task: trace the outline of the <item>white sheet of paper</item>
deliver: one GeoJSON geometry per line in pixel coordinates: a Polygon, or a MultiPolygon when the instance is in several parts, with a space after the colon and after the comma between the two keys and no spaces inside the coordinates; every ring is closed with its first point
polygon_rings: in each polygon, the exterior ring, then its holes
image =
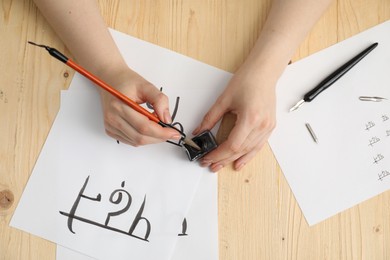
{"type": "MultiPolygon", "coordinates": [[[[11,225],[28,232],[48,239],[66,247],[99,259],[170,259],[182,221],[186,216],[201,174],[211,174],[194,163],[190,163],[181,148],[166,144],[134,148],[121,144],[105,135],[101,110],[97,90],[87,81],[76,74],[70,88],[85,88],[81,91],[69,91],[68,98],[64,99],[59,113],[13,217],[11,225]],[[74,214],[76,218],[67,218],[77,197],[80,201],[74,214]],[[137,215],[141,218],[133,232],[128,232],[137,215]],[[127,192],[131,195],[131,204],[128,210],[119,214],[120,210],[126,208],[126,204],[129,199],[127,192]],[[147,223],[144,217],[151,223],[150,235],[146,238],[147,223]]],[[[192,131],[230,79],[230,74],[184,56],[112,30],[113,37],[129,65],[155,85],[164,87],[163,92],[170,97],[172,108],[176,97],[180,97],[179,109],[175,120],[182,123],[186,132],[192,131]]]]}
{"type": "MultiPolygon", "coordinates": [[[[217,204],[217,176],[210,174],[203,174],[187,217],[186,217],[188,225],[186,232],[187,236],[179,236],[172,259],[173,260],[197,260],[201,259],[208,260],[218,260],[218,227],[217,204]]],[[[56,260],[93,260],[95,259],[59,245],[58,244],[56,254],[56,260]]],[[[182,229],[177,232],[181,233],[182,229]]]]}
{"type": "Polygon", "coordinates": [[[390,171],[390,120],[383,120],[390,115],[390,21],[388,21],[308,57],[289,66],[279,81],[277,87],[277,126],[269,141],[271,147],[309,225],[312,225],[370,198],[390,188],[390,177],[380,177],[390,171]],[[379,42],[378,46],[345,75],[310,103],[303,104],[299,109],[293,112],[287,112],[307,92],[333,71],[374,42],[379,42]],[[358,96],[376,96],[388,98],[389,100],[377,103],[360,101],[358,96]],[[318,143],[314,142],[304,124],[309,123],[318,138],[318,143]],[[370,122],[376,123],[374,128],[366,131],[366,125],[370,122]],[[380,141],[370,146],[370,140],[376,136],[380,141]],[[376,163],[374,159],[380,155],[385,157],[376,163]]]}

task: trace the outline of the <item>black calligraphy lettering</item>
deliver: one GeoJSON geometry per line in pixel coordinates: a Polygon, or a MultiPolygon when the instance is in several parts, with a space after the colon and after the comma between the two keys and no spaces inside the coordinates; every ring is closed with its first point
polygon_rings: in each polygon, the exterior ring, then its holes
{"type": "Polygon", "coordinates": [[[188,234],[186,233],[187,229],[187,222],[185,217],[182,223],[182,231],[179,235],[178,233],[178,236],[187,236],[188,234]]]}
{"type": "MultiPolygon", "coordinates": [[[[75,213],[78,206],[82,197],[83,198],[89,199],[95,201],[100,201],[101,199],[101,194],[98,194],[96,198],[92,198],[87,196],[83,194],[86,187],[88,183],[89,179],[90,176],[88,176],[85,181],[69,213],[68,215],[67,213],[68,218],[67,225],[68,225],[68,229],[74,234],[76,233],[73,230],[73,221],[75,217],[75,213]]],[[[65,213],[60,211],[61,215],[65,215],[65,213]]]]}
{"type": "MultiPolygon", "coordinates": [[[[123,195],[127,195],[127,201],[124,207],[117,211],[108,213],[106,220],[104,224],[76,215],[76,211],[82,198],[94,201],[101,202],[102,198],[100,193],[95,197],[90,197],[84,194],[86,188],[89,181],[89,176],[88,176],[79,192],[77,197],[69,213],[61,211],[58,212],[67,218],[67,224],[68,228],[71,233],[76,234],[73,230],[73,221],[76,220],[105,229],[115,232],[123,234],[148,242],[148,238],[150,234],[151,230],[151,225],[148,219],[142,216],[145,207],[146,201],[146,194],[142,204],[131,226],[129,231],[125,231],[108,225],[110,221],[111,217],[118,216],[126,212],[130,207],[132,202],[132,198],[130,194],[126,190],[122,189],[114,190],[111,194],[109,198],[109,202],[118,205],[125,199],[123,195]],[[146,224],[146,229],[144,237],[133,235],[134,231],[142,219],[146,224]]],[[[125,183],[124,180],[121,184],[121,187],[124,189],[125,183]]]]}
{"type": "MultiPolygon", "coordinates": [[[[370,131],[374,127],[379,127],[380,132],[374,129],[376,137],[372,132],[371,137],[368,141],[368,146],[377,149],[384,149],[379,144],[380,143],[387,142],[390,135],[390,130],[388,127],[388,122],[390,122],[390,118],[388,113],[383,113],[377,118],[383,123],[375,124],[374,121],[377,122],[376,119],[371,121],[366,121],[365,130],[370,131]],[[379,147],[375,147],[377,143],[379,147]]],[[[383,151],[383,150],[379,151],[379,150],[375,151],[374,149],[370,152],[376,152],[376,155],[373,155],[373,163],[376,167],[386,165],[388,159],[387,150],[383,151]]],[[[377,174],[379,181],[383,181],[383,179],[390,175],[389,170],[383,170],[377,174]]]]}
{"type": "MultiPolygon", "coordinates": [[[[172,121],[174,121],[177,114],[179,104],[180,100],[180,97],[176,97],[176,101],[175,104],[171,118],[172,118],[172,121]]],[[[177,122],[174,122],[169,125],[175,128],[182,134],[184,133],[184,129],[181,123],[177,122]]],[[[184,138],[183,136],[177,143],[169,140],[165,141],[167,142],[174,145],[178,146],[182,146],[184,138]]],[[[146,105],[149,109],[154,110],[154,109],[153,105],[148,102],[146,102],[146,105]]],[[[163,88],[161,86],[160,90],[162,93],[163,88]]]]}
{"type": "Polygon", "coordinates": [[[148,219],[144,217],[142,217],[142,214],[145,206],[146,200],[146,196],[145,194],[144,200],[133,222],[129,230],[129,234],[130,234],[135,237],[137,237],[146,241],[147,241],[151,231],[151,225],[148,219]],[[141,220],[144,220],[146,224],[146,229],[144,237],[142,238],[138,236],[134,235],[134,231],[137,226],[141,220]]]}
{"type": "Polygon", "coordinates": [[[376,164],[380,161],[384,159],[384,156],[381,154],[376,154],[378,155],[374,157],[374,163],[376,164]]]}
{"type": "MultiPolygon", "coordinates": [[[[174,120],[177,114],[178,108],[180,101],[180,97],[177,97],[176,100],[174,109],[172,115],[172,121],[174,120]]],[[[177,122],[174,122],[170,125],[176,128],[182,133],[184,133],[184,128],[181,123],[177,122]]],[[[178,141],[178,143],[167,140],[167,142],[178,146],[182,146],[182,144],[184,137],[182,139],[178,141]]]]}
{"type": "Polygon", "coordinates": [[[373,127],[375,126],[375,123],[371,121],[370,120],[367,124],[366,122],[366,130],[368,131],[373,127]]]}
{"type": "Polygon", "coordinates": [[[390,172],[386,170],[383,170],[382,172],[378,174],[378,178],[379,176],[378,180],[382,181],[384,178],[390,175],[390,172]]]}
{"type": "MultiPolygon", "coordinates": [[[[120,210],[115,212],[111,212],[107,214],[107,219],[106,217],[105,225],[107,226],[109,222],[111,217],[120,215],[127,211],[130,207],[132,202],[132,198],[130,194],[125,190],[124,189],[117,189],[112,192],[110,197],[109,200],[110,202],[114,204],[118,204],[122,202],[122,193],[126,194],[128,199],[126,204],[124,208],[120,210]],[[116,199],[114,201],[114,197],[117,193],[118,194],[116,199]]],[[[122,188],[123,188],[125,184],[124,180],[121,185],[122,188]]]]}
{"type": "Polygon", "coordinates": [[[369,141],[369,146],[374,146],[374,144],[378,143],[380,140],[380,138],[376,137],[372,137],[369,141]]]}

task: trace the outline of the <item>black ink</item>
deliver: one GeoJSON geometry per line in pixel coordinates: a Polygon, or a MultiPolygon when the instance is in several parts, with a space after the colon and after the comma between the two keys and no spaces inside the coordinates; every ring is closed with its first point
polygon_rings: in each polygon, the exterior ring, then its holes
{"type": "MultiPolygon", "coordinates": [[[[174,121],[177,112],[180,99],[180,97],[177,97],[176,100],[174,110],[171,117],[172,121],[174,121]]],[[[149,109],[154,110],[154,109],[153,105],[148,102],[146,102],[146,105],[149,109]]],[[[163,88],[161,86],[160,91],[161,93],[163,89],[163,88]]]]}
{"type": "Polygon", "coordinates": [[[374,163],[377,164],[378,164],[378,162],[384,159],[384,156],[381,154],[376,154],[378,155],[374,157],[374,163]]]}
{"type": "MultiPolygon", "coordinates": [[[[122,202],[122,193],[126,194],[128,199],[128,200],[124,208],[120,210],[115,212],[111,212],[107,214],[107,219],[106,217],[105,225],[107,226],[111,217],[120,215],[127,211],[130,207],[132,202],[132,198],[131,196],[126,190],[122,189],[117,189],[112,192],[110,197],[109,200],[110,202],[114,204],[118,204],[122,202]],[[118,195],[116,200],[114,200],[114,197],[117,193],[118,195]]],[[[121,186],[122,188],[124,187],[124,183],[123,181],[121,186]]]]}
{"type": "MultiPolygon", "coordinates": [[[[183,141],[186,136],[184,132],[184,129],[181,123],[177,122],[174,122],[170,124],[166,123],[159,123],[160,125],[164,127],[168,127],[172,128],[176,130],[180,133],[182,137],[177,143],[169,140],[165,141],[167,142],[174,145],[182,147],[183,145],[183,141]],[[176,127],[178,126],[179,128],[176,127]]],[[[172,121],[174,121],[177,114],[179,104],[180,100],[180,97],[177,97],[176,100],[174,109],[171,117],[172,119],[172,121]]],[[[147,102],[146,105],[149,109],[154,110],[154,109],[153,105],[147,102]]],[[[163,89],[163,88],[161,86],[160,91],[161,93],[163,89]]]]}
{"type": "MultiPolygon", "coordinates": [[[[132,223],[128,232],[109,226],[108,225],[111,218],[115,216],[118,216],[124,213],[130,208],[132,201],[132,197],[126,190],[122,189],[118,189],[113,191],[110,196],[109,199],[110,202],[117,205],[123,201],[125,194],[127,197],[127,202],[121,210],[113,212],[108,213],[104,224],[99,223],[95,221],[76,215],[76,211],[79,205],[81,198],[88,199],[94,201],[101,202],[102,198],[100,193],[95,197],[97,198],[86,196],[84,192],[89,181],[89,175],[85,181],[69,213],[61,211],[59,211],[60,214],[68,218],[67,223],[68,228],[72,234],[76,234],[73,230],[73,221],[78,220],[85,223],[123,234],[148,242],[148,238],[150,234],[151,230],[151,225],[148,219],[142,216],[145,207],[146,201],[146,194],[142,204],[135,218],[132,223]],[[132,234],[141,220],[145,221],[147,226],[145,234],[143,237],[132,234]]],[[[124,189],[125,183],[124,180],[121,184],[121,187],[124,189]]]]}
{"type": "Polygon", "coordinates": [[[182,233],[178,234],[178,236],[187,236],[188,234],[186,233],[187,229],[187,222],[185,217],[182,223],[182,233]]]}
{"type": "Polygon", "coordinates": [[[177,97],[176,100],[174,110],[172,114],[172,121],[174,121],[177,113],[180,99],[180,97],[177,97]]]}
{"type": "MultiPolygon", "coordinates": [[[[167,142],[177,146],[183,146],[183,141],[186,135],[184,133],[184,129],[181,123],[177,122],[174,122],[169,125],[169,126],[174,128],[178,130],[181,133],[182,137],[177,143],[169,140],[167,140],[167,142]]],[[[180,100],[180,97],[177,97],[176,100],[174,110],[172,114],[172,121],[174,121],[176,117],[180,100]]]]}
{"type": "MultiPolygon", "coordinates": [[[[94,221],[74,215],[72,215],[69,213],[64,212],[60,211],[60,214],[65,216],[69,218],[75,219],[88,224],[94,225],[98,227],[112,231],[119,233],[136,238],[144,241],[149,242],[149,241],[142,238],[128,233],[128,232],[121,230],[120,229],[108,226],[105,225],[94,221]]],[[[72,233],[74,233],[73,231],[72,233]]]]}
{"type": "Polygon", "coordinates": [[[369,141],[369,146],[374,146],[374,144],[378,143],[380,140],[380,138],[376,137],[372,137],[369,141]]]}
{"type": "Polygon", "coordinates": [[[191,139],[202,149],[198,150],[186,144],[182,145],[185,149],[189,159],[191,161],[197,160],[201,158],[205,155],[213,150],[217,147],[217,143],[214,137],[210,131],[206,131],[198,135],[191,139]]]}
{"type": "Polygon", "coordinates": [[[384,170],[379,174],[378,175],[379,179],[378,180],[382,181],[384,178],[390,175],[390,172],[386,170],[384,170]]]}
{"type": "MultiPolygon", "coordinates": [[[[69,213],[68,221],[67,222],[68,228],[74,235],[75,233],[73,230],[73,221],[75,214],[77,208],[80,202],[81,198],[84,198],[96,201],[100,201],[101,199],[101,194],[98,194],[96,198],[92,198],[84,195],[83,193],[88,183],[89,179],[90,176],[88,176],[85,181],[69,213]]],[[[60,212],[61,214],[63,213],[61,212],[60,212]]]]}
{"type": "Polygon", "coordinates": [[[366,123],[366,130],[369,131],[370,129],[371,128],[375,126],[375,123],[371,121],[367,122],[369,123],[366,123]]]}
{"type": "MultiPolygon", "coordinates": [[[[390,131],[386,124],[390,121],[389,113],[382,113],[381,116],[375,117],[375,120],[367,121],[365,125],[365,130],[370,131],[371,128],[376,127],[381,127],[379,134],[376,128],[376,134],[371,134],[371,136],[368,140],[368,146],[371,146],[373,150],[371,150],[377,154],[373,154],[373,164],[377,170],[378,166],[386,165],[388,158],[387,152],[379,151],[375,151],[376,145],[382,142],[386,142],[388,137],[390,136],[390,131]],[[377,123],[381,121],[383,123],[377,123]],[[386,130],[382,128],[388,128],[386,130]]],[[[378,180],[382,182],[385,177],[390,176],[389,170],[383,170],[378,174],[378,180]]]]}
{"type": "Polygon", "coordinates": [[[146,196],[145,194],[144,200],[130,228],[129,233],[130,234],[133,236],[135,236],[133,233],[137,225],[139,224],[140,220],[144,220],[146,223],[146,232],[144,237],[143,240],[147,241],[149,240],[147,240],[150,234],[151,228],[151,226],[149,220],[144,217],[141,216],[143,212],[146,200],[146,196]]]}

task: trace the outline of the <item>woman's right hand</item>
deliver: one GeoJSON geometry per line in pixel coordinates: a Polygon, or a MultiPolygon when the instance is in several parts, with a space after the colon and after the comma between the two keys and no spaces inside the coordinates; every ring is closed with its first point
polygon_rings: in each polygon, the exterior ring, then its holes
{"type": "MultiPolygon", "coordinates": [[[[165,128],[157,124],[138,112],[137,112],[117,98],[104,90],[100,90],[104,119],[106,133],[113,138],[119,141],[136,147],[142,145],[163,142],[167,140],[179,140],[181,137],[179,133],[173,129],[169,128],[165,128]]],[[[161,92],[152,84],[135,72],[130,69],[123,70],[125,71],[104,77],[105,81],[117,90],[139,104],[147,102],[151,104],[159,119],[165,123],[171,123],[172,119],[169,110],[169,104],[168,97],[161,92]]]]}

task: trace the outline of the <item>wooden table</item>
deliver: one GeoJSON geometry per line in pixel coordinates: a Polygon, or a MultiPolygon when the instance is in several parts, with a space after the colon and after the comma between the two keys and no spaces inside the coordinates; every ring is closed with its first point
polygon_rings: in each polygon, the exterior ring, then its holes
{"type": "MultiPolygon", "coordinates": [[[[382,194],[312,227],[308,226],[286,181],[270,149],[267,145],[242,172],[238,173],[228,167],[219,173],[219,233],[220,259],[390,259],[390,191],[382,194]]],[[[8,224],[59,108],[59,92],[70,84],[73,72],[43,52],[34,51],[26,45],[27,40],[42,42],[69,53],[30,0],[2,0],[0,6],[0,213],[0,259],[55,259],[55,244],[9,227],[8,224]]],[[[233,72],[238,68],[250,51],[265,20],[271,0],[191,0],[176,1],[170,0],[106,1],[100,0],[100,5],[107,24],[115,29],[167,48],[228,71],[233,72]]],[[[313,29],[297,51],[294,61],[327,47],[386,20],[390,19],[390,0],[337,0],[313,29]]],[[[227,135],[232,119],[226,118],[220,130],[220,139],[227,135]]]]}

